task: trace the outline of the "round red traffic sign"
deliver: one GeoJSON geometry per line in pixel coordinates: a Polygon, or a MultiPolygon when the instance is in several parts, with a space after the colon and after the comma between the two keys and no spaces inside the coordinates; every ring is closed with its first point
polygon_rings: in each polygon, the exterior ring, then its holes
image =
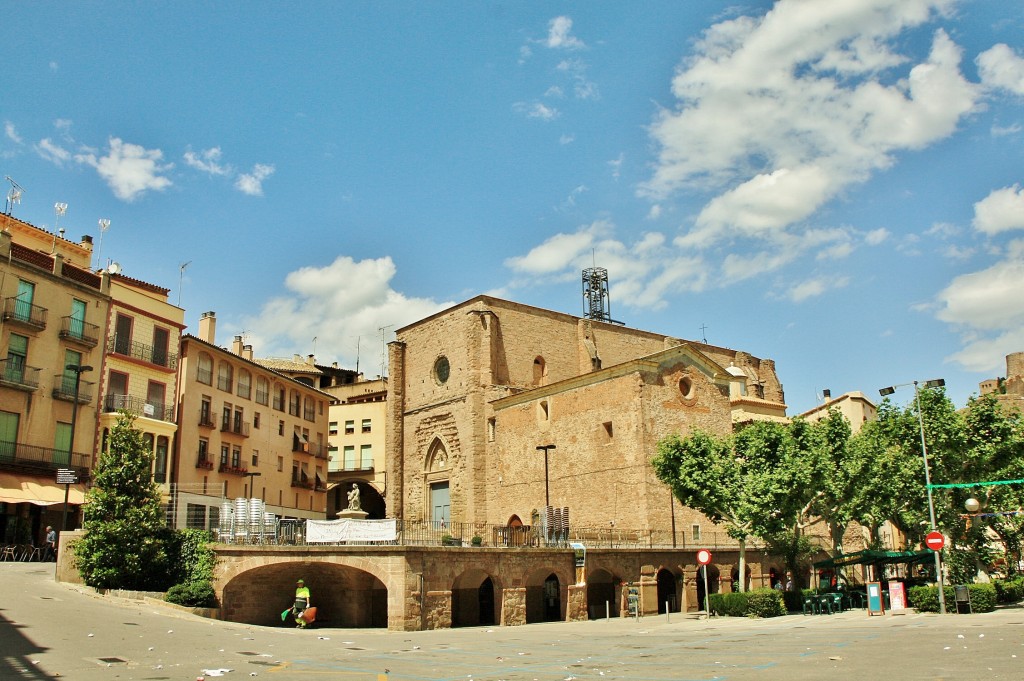
{"type": "Polygon", "coordinates": [[[711,562],[712,556],[711,552],[706,549],[702,549],[697,552],[697,560],[700,565],[707,565],[711,562]]]}
{"type": "Polygon", "coordinates": [[[926,534],[925,543],[926,547],[934,551],[939,551],[943,549],[945,543],[945,539],[943,535],[940,531],[935,530],[926,534]]]}

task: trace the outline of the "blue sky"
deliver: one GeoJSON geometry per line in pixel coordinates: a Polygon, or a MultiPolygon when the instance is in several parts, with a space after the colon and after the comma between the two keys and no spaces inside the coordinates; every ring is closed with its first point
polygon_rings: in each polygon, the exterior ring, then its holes
{"type": "Polygon", "coordinates": [[[3,12],[0,172],[25,189],[14,216],[53,230],[55,201],[69,204],[59,224],[72,239],[91,233],[99,246],[98,218],[110,219],[96,263],[117,260],[124,273],[171,289],[193,331],[203,310],[216,311],[220,344],[242,333],[260,357],[316,353],[318,361],[355,365],[371,376],[380,373],[382,334],[481,292],[572,314],[583,314],[579,271],[595,263],[610,271],[612,316],[635,327],[747,351],[776,361],[792,415],[816,405],[820,390],[875,392],[893,383],[944,377],[958,405],[977,390],[978,381],[1005,373],[1004,355],[1024,348],[1024,5],[1000,0],[852,0],[725,3],[605,2],[7,3],[3,12]]]}

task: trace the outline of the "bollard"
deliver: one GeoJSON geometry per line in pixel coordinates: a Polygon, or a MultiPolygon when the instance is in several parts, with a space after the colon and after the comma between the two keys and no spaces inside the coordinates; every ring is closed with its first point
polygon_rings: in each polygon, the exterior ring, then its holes
{"type": "Polygon", "coordinates": [[[670,623],[670,616],[669,601],[665,601],[665,605],[666,619],[667,623],[670,623]]]}
{"type": "Polygon", "coordinates": [[[610,622],[610,602],[606,600],[606,620],[610,622]]]}

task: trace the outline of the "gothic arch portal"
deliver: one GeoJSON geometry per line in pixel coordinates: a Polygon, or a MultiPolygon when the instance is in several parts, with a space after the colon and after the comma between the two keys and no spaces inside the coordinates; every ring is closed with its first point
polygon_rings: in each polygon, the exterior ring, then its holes
{"type": "Polygon", "coordinates": [[[451,523],[450,472],[450,461],[448,448],[440,437],[434,437],[427,449],[424,461],[424,502],[423,517],[430,521],[447,526],[451,523]]]}

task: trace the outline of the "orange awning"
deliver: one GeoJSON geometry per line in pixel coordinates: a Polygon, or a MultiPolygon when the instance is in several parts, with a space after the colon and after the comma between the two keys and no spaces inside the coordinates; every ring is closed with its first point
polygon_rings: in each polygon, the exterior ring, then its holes
{"type": "MultiPolygon", "coordinates": [[[[51,482],[42,478],[31,476],[24,476],[8,472],[0,472],[0,502],[13,503],[30,503],[42,506],[47,506],[65,503],[65,485],[59,485],[55,482],[56,474],[51,482]]],[[[82,505],[85,500],[85,484],[79,483],[70,486],[68,490],[68,503],[75,505],[82,505]]]]}

